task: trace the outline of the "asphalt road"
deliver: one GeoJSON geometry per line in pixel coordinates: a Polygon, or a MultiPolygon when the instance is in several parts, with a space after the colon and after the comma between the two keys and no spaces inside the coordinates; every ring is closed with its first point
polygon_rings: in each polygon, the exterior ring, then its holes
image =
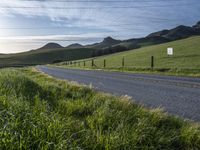
{"type": "Polygon", "coordinates": [[[81,84],[92,85],[96,89],[104,92],[111,93],[115,95],[127,95],[133,97],[134,101],[143,105],[147,107],[154,108],[160,107],[167,111],[168,113],[177,115],[191,120],[200,121],[200,78],[195,78],[177,77],[169,76],[151,75],[143,74],[123,73],[115,72],[93,71],[81,70],[56,68],[44,66],[38,66],[37,68],[41,71],[59,79],[66,79],[70,81],[76,81],[81,84]]]}

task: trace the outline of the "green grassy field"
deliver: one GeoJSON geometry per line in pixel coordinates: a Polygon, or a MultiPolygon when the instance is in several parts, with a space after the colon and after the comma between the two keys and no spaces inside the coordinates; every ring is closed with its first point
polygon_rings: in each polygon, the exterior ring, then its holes
{"type": "MultiPolygon", "coordinates": [[[[118,53],[111,55],[110,55],[94,58],[94,67],[92,67],[91,62],[91,60],[86,60],[86,67],[88,68],[104,68],[104,60],[106,61],[106,65],[105,69],[115,69],[122,70],[122,68],[125,70],[130,71],[144,71],[148,71],[151,66],[151,56],[154,56],[154,69],[158,71],[162,71],[181,72],[186,74],[189,73],[200,75],[200,36],[195,36],[197,37],[193,37],[185,39],[167,43],[158,45],[150,46],[130,51],[118,53]],[[173,47],[174,49],[174,55],[172,56],[168,56],[167,53],[167,48],[169,47],[173,47]],[[123,68],[122,65],[122,59],[124,56],[124,66],[123,68]]],[[[84,67],[84,62],[81,60],[80,66],[78,62],[76,65],[77,67],[84,67]]],[[[61,63],[61,65],[65,64],[66,63],[61,63]]],[[[75,67],[74,63],[72,66],[75,67]]]]}
{"type": "Polygon", "coordinates": [[[4,69],[0,71],[0,149],[6,150],[15,149],[103,149],[165,149],[180,149],[184,150],[193,149],[200,149],[200,128],[199,124],[186,121],[169,115],[157,109],[153,110],[149,110],[133,103],[126,98],[112,96],[96,92],[87,87],[81,86],[52,78],[40,73],[33,69],[4,69]]]}

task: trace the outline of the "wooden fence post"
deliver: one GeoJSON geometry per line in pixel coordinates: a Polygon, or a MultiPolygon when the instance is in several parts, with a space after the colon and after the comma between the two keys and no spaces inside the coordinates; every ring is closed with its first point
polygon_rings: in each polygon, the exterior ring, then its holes
{"type": "Polygon", "coordinates": [[[122,61],[122,67],[126,66],[125,65],[125,60],[123,56],[122,61]]]}
{"type": "Polygon", "coordinates": [[[154,56],[151,56],[151,68],[153,71],[154,65],[154,56]]]}
{"type": "Polygon", "coordinates": [[[106,59],[104,59],[104,65],[103,65],[105,69],[106,65],[106,59]]]}
{"type": "Polygon", "coordinates": [[[94,59],[92,59],[92,68],[94,65],[94,59]]]}

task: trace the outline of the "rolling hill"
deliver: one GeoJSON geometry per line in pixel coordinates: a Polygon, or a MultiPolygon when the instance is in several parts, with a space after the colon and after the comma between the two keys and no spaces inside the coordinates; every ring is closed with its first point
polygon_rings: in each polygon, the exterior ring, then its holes
{"type": "MultiPolygon", "coordinates": [[[[124,57],[125,62],[124,63],[126,68],[150,68],[151,56],[154,56],[155,60],[155,68],[168,68],[189,69],[200,69],[200,36],[196,36],[184,39],[157,45],[140,48],[136,50],[133,50],[114,54],[105,56],[97,57],[94,59],[94,63],[97,68],[103,68],[104,60],[106,60],[106,68],[121,68],[122,66],[122,58],[124,57]],[[173,47],[174,49],[174,55],[172,56],[168,56],[167,53],[167,48],[169,47],[173,47]]],[[[91,67],[91,60],[87,60],[89,61],[86,61],[86,67],[91,67]]],[[[81,63],[81,66],[83,66],[83,63],[81,63]]]]}
{"type": "Polygon", "coordinates": [[[37,50],[50,49],[55,49],[64,48],[62,46],[56,43],[49,43],[47,44],[37,50]]]}
{"type": "Polygon", "coordinates": [[[78,43],[74,43],[74,44],[69,45],[65,48],[83,48],[84,46],[78,43]]]}
{"type": "Polygon", "coordinates": [[[125,51],[126,50],[134,49],[138,48],[151,45],[164,43],[181,39],[187,38],[191,36],[200,35],[200,22],[198,22],[198,23],[191,27],[181,25],[172,29],[168,30],[164,30],[149,34],[149,35],[143,38],[136,38],[125,40],[116,40],[110,37],[105,38],[102,42],[91,45],[86,46],[94,48],[99,49],[99,48],[104,49],[108,47],[123,46],[125,51]]]}
{"type": "Polygon", "coordinates": [[[172,40],[176,40],[186,38],[193,35],[199,35],[200,33],[200,32],[199,28],[196,28],[197,25],[193,26],[195,27],[191,27],[180,25],[182,26],[179,26],[173,29],[169,30],[165,30],[154,33],[153,33],[146,37],[156,37],[156,36],[165,38],[172,41],[172,40]]]}
{"type": "Polygon", "coordinates": [[[96,49],[100,49],[108,47],[115,45],[120,44],[122,41],[114,39],[111,37],[108,37],[104,38],[104,40],[102,42],[93,44],[91,45],[86,45],[86,47],[95,48],[96,49]]]}
{"type": "Polygon", "coordinates": [[[87,58],[91,57],[93,53],[93,49],[89,48],[70,49],[66,48],[60,48],[58,49],[47,49],[41,50],[43,49],[38,50],[34,50],[27,52],[15,54],[4,55],[0,55],[0,64],[2,67],[5,66],[12,66],[18,64],[18,65],[22,65],[29,64],[29,65],[33,64],[44,64],[58,62],[63,61],[80,59],[87,58]]]}

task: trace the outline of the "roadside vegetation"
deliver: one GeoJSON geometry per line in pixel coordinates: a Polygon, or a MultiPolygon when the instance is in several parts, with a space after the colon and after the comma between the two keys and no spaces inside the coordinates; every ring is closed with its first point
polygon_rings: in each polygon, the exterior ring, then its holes
{"type": "Polygon", "coordinates": [[[118,97],[96,92],[88,87],[82,86],[72,83],[55,79],[38,72],[33,69],[4,69],[0,71],[0,149],[6,150],[15,149],[154,149],[180,149],[184,150],[191,149],[200,149],[200,127],[198,123],[193,123],[167,114],[158,109],[149,110],[131,102],[128,98],[122,97],[118,97]]]}
{"type": "Polygon", "coordinates": [[[200,77],[200,36],[195,36],[197,37],[193,37],[168,43],[145,47],[134,50],[114,54],[105,56],[97,57],[93,59],[93,66],[92,63],[92,59],[80,60],[72,62],[65,62],[57,64],[57,66],[77,68],[96,69],[114,70],[119,71],[141,72],[148,73],[156,73],[172,75],[195,76],[200,77]],[[172,47],[174,48],[174,56],[167,56],[167,48],[172,47]],[[153,70],[151,67],[151,56],[154,56],[154,61],[153,70]]]}

